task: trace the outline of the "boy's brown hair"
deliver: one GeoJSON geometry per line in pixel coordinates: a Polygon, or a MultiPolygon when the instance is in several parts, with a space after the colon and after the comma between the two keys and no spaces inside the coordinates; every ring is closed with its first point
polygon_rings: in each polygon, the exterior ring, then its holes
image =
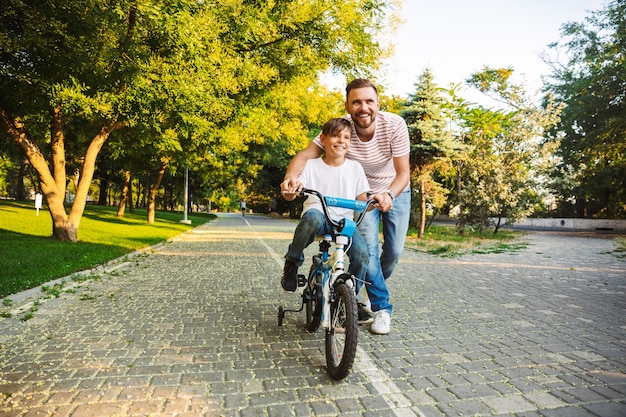
{"type": "Polygon", "coordinates": [[[326,136],[331,136],[337,134],[345,129],[351,129],[351,123],[348,119],[342,118],[332,118],[325,123],[322,128],[322,134],[326,136]]]}

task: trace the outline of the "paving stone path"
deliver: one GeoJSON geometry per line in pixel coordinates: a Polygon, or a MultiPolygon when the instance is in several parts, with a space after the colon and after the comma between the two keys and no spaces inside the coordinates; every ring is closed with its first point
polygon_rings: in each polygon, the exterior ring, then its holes
{"type": "Polygon", "coordinates": [[[331,381],[325,371],[323,331],[310,334],[303,327],[304,314],[288,315],[282,327],[277,326],[278,305],[297,306],[299,296],[281,293],[279,282],[283,257],[296,223],[262,216],[221,215],[216,221],[200,226],[164,245],[106,266],[95,278],[67,288],[58,298],[46,299],[32,291],[14,295],[13,318],[0,318],[0,416],[338,416],[581,416],[622,417],[626,415],[626,260],[611,253],[616,246],[608,236],[580,233],[573,234],[534,232],[521,239],[528,244],[522,251],[442,258],[407,250],[389,284],[395,307],[390,335],[376,336],[361,328],[357,361],[351,374],[342,382],[331,381]],[[35,302],[37,309],[29,321],[19,319],[35,302]]]}

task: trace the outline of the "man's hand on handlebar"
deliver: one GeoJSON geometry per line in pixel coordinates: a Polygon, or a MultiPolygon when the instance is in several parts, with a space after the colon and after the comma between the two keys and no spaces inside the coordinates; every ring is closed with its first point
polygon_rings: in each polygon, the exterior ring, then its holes
{"type": "Polygon", "coordinates": [[[372,194],[368,196],[369,200],[373,200],[377,203],[369,205],[367,212],[375,208],[380,209],[378,210],[384,211],[381,209],[381,205],[384,200],[384,194],[372,194]]]}
{"type": "Polygon", "coordinates": [[[376,200],[378,204],[377,203],[376,207],[381,212],[385,213],[391,211],[393,205],[393,201],[388,193],[384,192],[379,194],[371,195],[370,198],[376,200]]]}

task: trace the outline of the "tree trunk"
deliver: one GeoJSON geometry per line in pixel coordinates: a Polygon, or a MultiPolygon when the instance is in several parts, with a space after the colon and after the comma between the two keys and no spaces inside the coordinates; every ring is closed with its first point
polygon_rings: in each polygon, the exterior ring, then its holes
{"type": "Polygon", "coordinates": [[[133,183],[132,175],[129,179],[129,186],[128,191],[127,204],[129,208],[130,213],[134,214],[133,192],[132,182],[133,183]]]}
{"type": "Polygon", "coordinates": [[[142,184],[143,186],[141,179],[138,179],[137,184],[138,182],[138,185],[136,193],[135,192],[136,197],[134,205],[134,207],[142,208],[144,207],[142,203],[141,199],[143,195],[143,189],[142,184]]]}
{"type": "MultiPolygon", "coordinates": [[[[117,215],[117,217],[123,217],[124,215],[125,208],[127,204],[129,191],[129,186],[131,179],[131,174],[130,170],[126,170],[125,173],[124,183],[123,186],[119,205],[117,215]]],[[[131,198],[132,200],[132,195],[131,198]]]]}
{"type": "Polygon", "coordinates": [[[422,174],[419,182],[420,204],[420,218],[418,234],[418,238],[422,238],[424,234],[426,219],[426,180],[422,174]]]}
{"type": "Polygon", "coordinates": [[[84,211],[89,190],[92,181],[98,154],[103,145],[108,138],[111,132],[124,126],[124,122],[114,122],[109,125],[103,126],[91,142],[85,154],[77,189],[74,201],[69,214],[69,220],[78,230],[81,218],[84,211]]]}
{"type": "Polygon", "coordinates": [[[62,110],[61,106],[55,106],[51,112],[50,130],[51,138],[51,155],[54,179],[57,193],[65,198],[67,180],[65,151],[64,140],[65,139],[62,120],[62,110]]]}
{"type": "Polygon", "coordinates": [[[53,237],[63,242],[65,241],[78,242],[78,227],[66,218],[53,222],[53,237]]]}
{"type": "Polygon", "coordinates": [[[155,181],[149,192],[148,205],[148,220],[147,218],[149,224],[154,224],[155,220],[156,202],[156,193],[159,188],[166,169],[167,165],[166,163],[162,161],[160,167],[159,172],[155,181]]]}
{"type": "Polygon", "coordinates": [[[26,175],[28,168],[28,160],[23,160],[19,170],[19,174],[17,179],[16,190],[16,199],[19,201],[27,201],[26,192],[24,182],[24,178],[26,175]]]}
{"type": "Polygon", "coordinates": [[[433,215],[431,217],[427,222],[425,229],[427,229],[431,226],[434,221],[436,217],[439,213],[440,209],[435,207],[433,215]]]}
{"type": "Polygon", "coordinates": [[[459,211],[457,224],[458,226],[458,231],[460,235],[464,235],[465,223],[464,211],[462,194],[462,170],[463,166],[461,161],[459,161],[457,167],[457,203],[459,211]]]}
{"type": "Polygon", "coordinates": [[[495,225],[494,230],[494,236],[498,234],[497,233],[502,226],[502,217],[500,216],[498,216],[498,219],[495,225]]]}
{"type": "Polygon", "coordinates": [[[173,198],[174,198],[173,187],[170,180],[166,182],[171,183],[166,186],[163,186],[164,192],[163,198],[161,201],[161,209],[165,211],[174,211],[173,198]]]}
{"type": "MultiPolygon", "coordinates": [[[[97,204],[104,206],[108,205],[109,201],[110,190],[111,184],[111,176],[112,178],[111,170],[107,168],[108,169],[100,169],[99,172],[100,176],[99,177],[99,181],[100,187],[97,204]]],[[[102,168],[102,166],[106,164],[102,162],[98,165],[102,168]]]]}

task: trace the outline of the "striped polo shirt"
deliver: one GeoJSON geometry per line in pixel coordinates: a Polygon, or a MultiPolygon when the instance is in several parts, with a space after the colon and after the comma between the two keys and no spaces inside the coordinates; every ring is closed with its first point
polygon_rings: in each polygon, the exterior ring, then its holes
{"type": "MultiPolygon", "coordinates": [[[[393,158],[407,155],[410,151],[410,144],[407,125],[403,118],[391,113],[379,111],[376,116],[375,122],[376,124],[374,136],[371,140],[365,142],[360,140],[353,125],[350,148],[346,156],[357,161],[362,165],[366,175],[372,192],[377,193],[383,192],[389,188],[396,175],[393,158]]],[[[315,144],[323,149],[319,136],[314,139],[315,144]]],[[[346,118],[351,119],[348,114],[346,118]]]]}

